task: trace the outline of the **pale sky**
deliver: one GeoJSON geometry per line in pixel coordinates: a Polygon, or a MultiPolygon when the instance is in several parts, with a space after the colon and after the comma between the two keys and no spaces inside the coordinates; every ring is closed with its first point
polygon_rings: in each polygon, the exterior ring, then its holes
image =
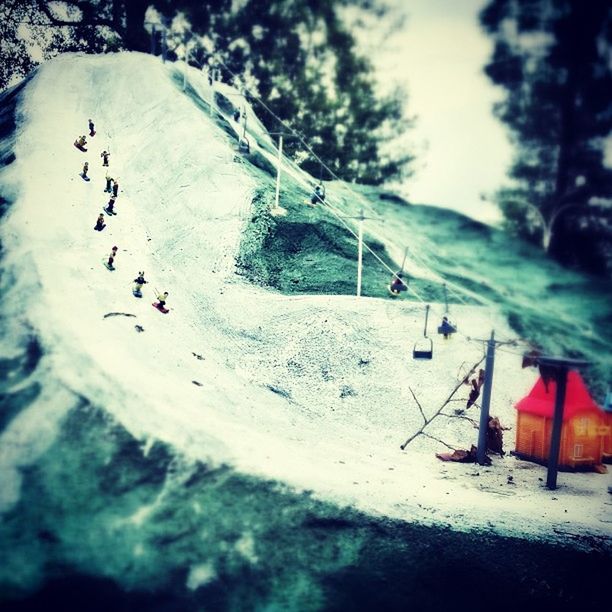
{"type": "Polygon", "coordinates": [[[405,25],[400,31],[385,39],[383,45],[373,49],[373,59],[381,75],[406,86],[408,93],[407,108],[410,115],[417,115],[417,126],[408,132],[407,138],[416,145],[418,155],[417,172],[401,189],[411,202],[432,204],[456,209],[482,221],[493,222],[501,217],[495,206],[481,200],[480,193],[492,193],[503,181],[510,162],[511,150],[504,126],[492,116],[492,103],[501,97],[502,91],[492,85],[481,70],[492,52],[492,41],[480,30],[477,15],[486,0],[394,0],[409,14],[405,25]]]}

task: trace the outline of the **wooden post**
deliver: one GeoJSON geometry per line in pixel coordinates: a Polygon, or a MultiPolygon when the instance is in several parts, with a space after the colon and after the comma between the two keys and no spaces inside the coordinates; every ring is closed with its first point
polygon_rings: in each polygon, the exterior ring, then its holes
{"type": "Polygon", "coordinates": [[[548,489],[555,490],[557,487],[557,477],[561,436],[567,381],[567,375],[568,371],[567,367],[562,366],[555,370],[556,391],[555,404],[548,462],[547,480],[546,485],[548,489]]]}
{"type": "Polygon", "coordinates": [[[213,109],[215,102],[215,81],[213,77],[211,88],[211,98],[209,106],[210,113],[210,117],[214,116],[213,115],[213,109]]]}
{"type": "Polygon", "coordinates": [[[357,281],[357,297],[359,298],[361,295],[362,271],[363,240],[363,232],[364,212],[362,207],[360,210],[359,222],[358,239],[358,258],[357,281]]]}
{"type": "Polygon", "coordinates": [[[275,194],[275,203],[273,208],[270,213],[275,216],[285,215],[287,211],[279,205],[280,195],[281,172],[282,162],[283,140],[282,134],[280,134],[279,137],[278,155],[277,166],[276,191],[275,194]]]}
{"type": "Polygon", "coordinates": [[[275,208],[279,207],[280,186],[281,176],[282,155],[283,147],[283,139],[282,134],[279,137],[278,157],[277,166],[277,178],[276,183],[275,204],[275,208]]]}
{"type": "Polygon", "coordinates": [[[485,366],[485,378],[483,388],[483,398],[481,408],[477,449],[477,460],[480,465],[484,465],[486,456],[487,445],[488,422],[493,376],[495,349],[494,331],[492,331],[490,339],[487,344],[487,352],[485,366]]]}
{"type": "Polygon", "coordinates": [[[554,378],[556,385],[556,392],[548,460],[546,488],[553,490],[557,489],[557,477],[563,418],[568,373],[569,369],[578,369],[588,366],[589,362],[584,360],[549,356],[536,356],[524,355],[530,358],[528,365],[537,365],[540,369],[540,375],[544,378],[543,368],[547,370],[547,378],[554,378]]]}

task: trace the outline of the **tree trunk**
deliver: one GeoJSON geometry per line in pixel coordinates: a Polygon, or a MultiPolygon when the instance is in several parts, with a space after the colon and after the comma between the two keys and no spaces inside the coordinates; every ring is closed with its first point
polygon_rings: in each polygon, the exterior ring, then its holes
{"type": "Polygon", "coordinates": [[[150,37],[144,27],[144,20],[146,10],[151,3],[149,0],[127,0],[124,2],[126,23],[124,34],[124,43],[127,49],[138,51],[148,52],[150,47],[150,37]]]}
{"type": "Polygon", "coordinates": [[[553,235],[552,228],[552,224],[548,224],[543,226],[542,239],[542,247],[547,254],[549,251],[553,235]]]}

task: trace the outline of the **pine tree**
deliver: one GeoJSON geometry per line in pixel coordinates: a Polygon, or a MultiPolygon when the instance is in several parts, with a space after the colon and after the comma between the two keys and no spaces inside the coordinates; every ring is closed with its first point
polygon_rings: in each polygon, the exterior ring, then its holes
{"type": "Polygon", "coordinates": [[[495,106],[495,113],[509,127],[516,153],[509,174],[513,184],[498,191],[497,200],[505,213],[509,226],[524,235],[540,242],[545,249],[563,262],[581,265],[593,271],[604,272],[612,259],[610,237],[612,173],[605,163],[605,140],[612,128],[612,81],[609,64],[612,35],[612,23],[609,3],[605,0],[491,0],[480,14],[481,24],[495,41],[493,56],[484,70],[494,83],[506,89],[505,99],[495,106]]]}

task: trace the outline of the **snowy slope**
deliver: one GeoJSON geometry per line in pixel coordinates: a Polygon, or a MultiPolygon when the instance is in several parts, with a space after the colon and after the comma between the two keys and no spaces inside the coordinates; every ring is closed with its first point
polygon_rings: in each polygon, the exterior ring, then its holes
{"type": "MultiPolygon", "coordinates": [[[[16,158],[3,178],[17,197],[1,227],[7,274],[15,279],[5,294],[12,323],[2,343],[8,354],[32,327],[42,340],[46,353],[38,373],[46,392],[13,420],[0,436],[0,507],[9,508],[19,496],[19,467],[32,462],[51,440],[62,418],[82,396],[98,404],[149,448],[153,439],[163,440],[190,458],[232,465],[246,473],[277,479],[335,502],[406,520],[556,538],[555,532],[610,534],[607,476],[592,474],[561,474],[557,493],[541,488],[545,469],[507,457],[488,467],[440,463],[433,454],[446,449],[439,441],[421,436],[402,452],[400,446],[423,422],[413,391],[427,416],[438,410],[458,383],[458,371],[481,361],[483,348],[465,337],[485,337],[493,325],[501,338],[513,335],[506,322],[488,308],[465,306],[454,308],[463,332],[447,342],[437,341],[433,362],[414,362],[410,357],[413,342],[422,335],[422,306],[415,302],[333,296],[288,296],[252,286],[234,274],[234,260],[259,176],[246,164],[234,163],[231,138],[181,91],[181,73],[147,55],[122,54],[91,57],[65,56],[43,66],[28,86],[20,112],[16,158]],[[116,212],[100,234],[92,229],[106,197],[99,152],[110,146],[110,174],[121,182],[116,212]],[[93,117],[98,131],[85,155],[72,146],[73,139],[86,132],[87,118],[93,117]],[[170,314],[165,316],[151,308],[155,289],[169,292],[170,314]],[[143,269],[149,282],[140,301],[131,296],[131,280],[143,269]],[[119,246],[115,273],[101,265],[113,245],[119,246]],[[86,184],[77,174],[87,158],[92,181],[86,184]]],[[[517,369],[518,356],[505,352],[496,357],[493,414],[512,427],[514,420],[513,403],[528,391],[536,375],[517,369]]],[[[426,432],[461,449],[476,441],[477,433],[469,421],[439,416],[426,432]]],[[[194,88],[206,101],[211,94],[204,74],[188,72],[194,88]]],[[[388,243],[389,253],[400,255],[404,245],[388,243]]],[[[506,433],[506,448],[512,448],[513,430],[506,433]]]]}

